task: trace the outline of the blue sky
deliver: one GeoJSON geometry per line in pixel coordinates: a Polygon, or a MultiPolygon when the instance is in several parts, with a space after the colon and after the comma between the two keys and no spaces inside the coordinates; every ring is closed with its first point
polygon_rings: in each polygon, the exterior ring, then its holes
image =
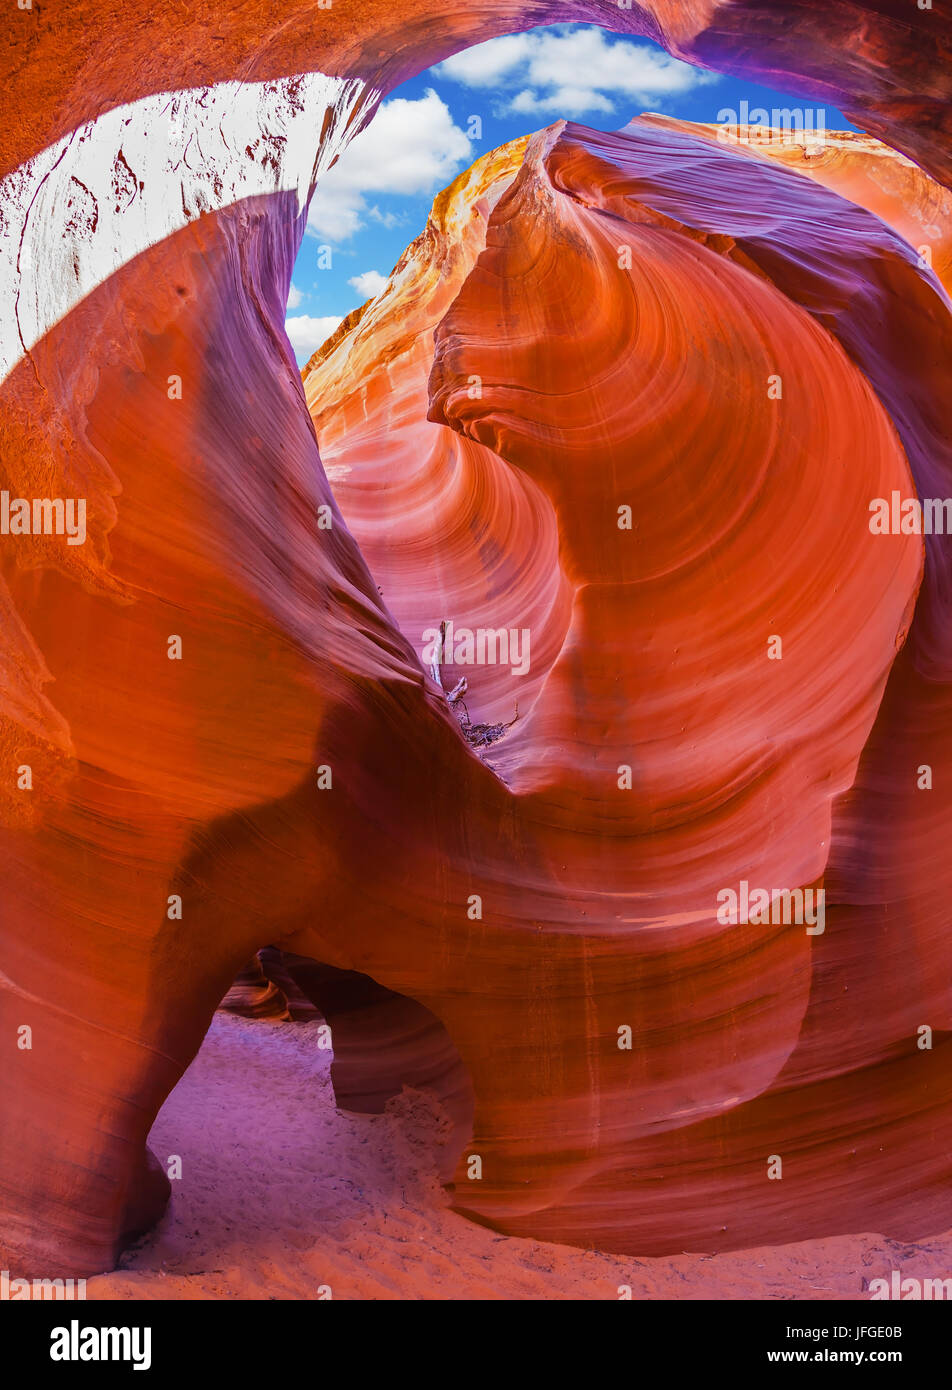
{"type": "MultiPolygon", "coordinates": [[[[587,25],[559,25],[495,39],[457,55],[397,88],[320,184],[312,202],[306,234],[294,269],[286,326],[298,360],[302,365],[345,315],[381,291],[394,264],[423,227],[435,194],[477,158],[507,141],[565,118],[604,130],[615,130],[646,110],[711,123],[725,107],[739,110],[742,99],[752,107],[811,107],[803,98],[704,71],[675,60],[649,40],[624,38],[587,25]]],[[[840,112],[822,107],[827,129],[855,129],[840,112]]]]}

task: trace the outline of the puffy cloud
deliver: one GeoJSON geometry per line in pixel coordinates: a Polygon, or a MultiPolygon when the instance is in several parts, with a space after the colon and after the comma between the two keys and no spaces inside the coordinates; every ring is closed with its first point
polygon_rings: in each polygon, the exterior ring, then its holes
{"type": "Polygon", "coordinates": [[[715,76],[673,58],[656,46],[643,41],[619,39],[612,42],[601,29],[558,27],[496,38],[448,59],[433,69],[435,74],[471,88],[518,88],[508,109],[522,113],[538,111],[571,116],[590,111],[613,111],[619,106],[663,105],[663,99],[719,79],[715,76]]]}
{"type": "Polygon", "coordinates": [[[340,316],[313,317],[306,315],[287,317],[285,326],[288,337],[296,352],[310,354],[323,344],[343,320],[340,316]]]}
{"type": "Polygon", "coordinates": [[[388,230],[398,225],[405,220],[396,214],[390,211],[382,212],[376,205],[372,205],[368,210],[368,214],[370,219],[382,225],[388,230]]]}
{"type": "Polygon", "coordinates": [[[292,283],[289,288],[287,306],[290,309],[295,309],[300,305],[302,298],[302,291],[292,283]]]}
{"type": "Polygon", "coordinates": [[[360,133],[319,183],[307,217],[311,232],[330,241],[345,241],[359,230],[368,215],[385,221],[385,215],[367,205],[366,194],[427,195],[449,182],[463,163],[471,158],[471,144],[463,130],[456,126],[444,101],[431,89],[418,101],[399,98],[383,103],[366,130],[360,133]]]}
{"type": "Polygon", "coordinates": [[[567,117],[593,111],[613,112],[614,104],[601,93],[578,87],[560,87],[549,95],[541,96],[531,89],[524,89],[510,102],[510,110],[521,113],[550,112],[567,117]]]}
{"type": "Polygon", "coordinates": [[[364,225],[361,215],[365,206],[364,199],[357,190],[328,188],[329,180],[339,165],[325,174],[312,201],[308,215],[307,234],[330,243],[337,243],[349,239],[364,225]]]}
{"type": "Polygon", "coordinates": [[[524,68],[529,59],[533,46],[533,41],[539,37],[531,32],[514,35],[501,36],[470,48],[444,61],[432,70],[437,74],[471,87],[490,87],[498,85],[504,78],[524,68]]]}
{"type": "Polygon", "coordinates": [[[357,276],[351,278],[347,281],[363,299],[373,298],[380,294],[388,283],[388,279],[376,270],[369,270],[357,276]]]}

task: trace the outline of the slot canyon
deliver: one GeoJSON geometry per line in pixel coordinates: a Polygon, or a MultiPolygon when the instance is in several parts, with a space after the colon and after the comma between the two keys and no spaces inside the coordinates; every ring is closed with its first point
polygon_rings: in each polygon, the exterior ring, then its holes
{"type": "Polygon", "coordinates": [[[357,1118],[409,1110],[455,1220],[525,1241],[656,1260],[875,1234],[898,1243],[928,1240],[952,1229],[952,518],[925,501],[952,497],[952,24],[946,11],[886,0],[487,1],[469,10],[418,0],[263,0],[171,6],[35,3],[10,12],[1,41],[5,118],[0,124],[0,463],[7,518],[0,544],[0,1266],[27,1278],[104,1276],[162,1218],[174,1188],[148,1134],[216,1021],[251,1038],[326,1037],[335,1105],[357,1118]],[[552,111],[529,134],[493,146],[447,183],[385,284],[298,367],[284,327],[288,295],[312,196],[391,91],[431,66],[493,38],[570,22],[652,40],[682,62],[837,106],[857,128],[810,142],[728,141],[714,124],[634,111],[612,132],[552,111]],[[823,917],[718,917],[719,894],[750,884],[823,906],[823,917]],[[873,502],[920,498],[920,524],[871,526],[873,502]],[[81,544],[46,525],[58,499],[83,499],[81,544]]]}

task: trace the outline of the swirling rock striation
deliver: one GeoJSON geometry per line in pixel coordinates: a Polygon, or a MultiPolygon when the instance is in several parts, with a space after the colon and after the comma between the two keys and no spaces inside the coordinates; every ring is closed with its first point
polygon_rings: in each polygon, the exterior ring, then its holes
{"type": "MultiPolygon", "coordinates": [[[[919,1024],[948,1030],[942,919],[919,856],[885,809],[900,802],[914,827],[947,813],[941,798],[917,790],[915,746],[942,763],[937,699],[948,670],[938,619],[945,606],[945,540],[870,534],[869,499],[943,485],[949,466],[935,446],[943,361],[947,360],[947,300],[911,248],[868,213],[804,179],[647,120],[611,136],[563,125],[496,154],[451,188],[382,294],[311,363],[304,382],[337,498],[364,551],[387,568],[386,599],[421,655],[419,608],[443,611],[451,594],[507,592],[514,567],[536,591],[556,567],[530,530],[522,547],[475,549],[460,522],[455,485],[464,446],[481,449],[489,517],[517,479],[540,490],[558,533],[558,586],[570,592],[568,625],[539,685],[526,685],[519,723],[485,757],[512,792],[556,883],[524,882],[527,924],[543,932],[525,983],[551,947],[552,999],[523,1091],[491,1095],[474,1042],[462,1047],[478,1096],[473,1150],[511,1164],[515,1180],[457,1186],[459,1204],[508,1228],[649,1251],[782,1238],[889,1219],[916,1225],[903,1183],[872,1171],[895,1146],[862,1142],[870,1085],[913,1145],[927,1209],[942,1185],[941,1129],[931,1130],[933,1106],[945,1107],[944,1067],[917,1046],[919,1024]],[[711,928],[717,887],[740,882],[827,886],[826,933],[711,928]],[[572,1177],[534,1151],[584,1064],[591,1078],[575,1096],[572,1177]],[[765,1172],[768,1154],[786,1154],[785,1223],[765,1172]],[[849,984],[872,934],[889,969],[849,984]],[[907,990],[895,990],[895,958],[914,940],[917,965],[907,990]],[[935,377],[910,390],[909,345],[935,364],[935,377]],[[582,960],[589,962],[588,1023],[574,1016],[582,960]],[[852,1217],[841,1190],[844,1163],[861,1176],[852,1217]],[[893,744],[906,724],[901,753],[873,771],[883,739],[893,744]],[[418,410],[434,332],[428,422],[418,410]],[[816,1139],[814,1105],[831,1106],[827,1141],[816,1139]],[[904,1097],[921,1090],[925,1108],[899,1121],[904,1097]],[[432,245],[448,224],[456,233],[455,255],[432,245]],[[623,1026],[634,1027],[634,1057],[616,1046],[623,1026]],[[783,637],[783,661],[767,660],[770,634],[783,637]],[[556,1096],[538,1088],[549,1066],[560,1080],[556,1096]],[[633,530],[618,529],[618,507],[632,507],[633,530]],[[816,1214],[825,1164],[830,1206],[816,1214]],[[915,622],[911,611],[925,563],[926,580],[915,622]],[[619,789],[618,771],[631,767],[633,790],[619,789]]],[[[451,1001],[436,1009],[458,1043],[466,1031],[451,1001]]],[[[472,699],[502,673],[469,667],[472,699]]],[[[465,607],[464,624],[476,628],[481,610],[465,607]]]]}
{"type": "Polygon", "coordinates": [[[949,494],[949,300],[914,248],[875,215],[795,170],[653,122],[611,136],[563,124],[485,160],[448,193],[382,299],[345,329],[302,386],[281,324],[312,185],[394,81],[492,32],[577,16],[656,36],[680,55],[834,100],[947,182],[947,18],[891,5],[484,6],[476,13],[419,6],[195,8],[176,18],[76,1],[9,25],[0,222],[4,366],[0,448],[11,493],[85,499],[85,544],[43,534],[3,537],[0,690],[2,929],[0,1032],[8,1048],[0,1112],[0,1264],[26,1277],[96,1273],[160,1212],[169,1188],[145,1146],[151,1123],[237,973],[266,943],[317,963],[323,1010],[411,1043],[374,1088],[374,1050],[352,1039],[347,1085],[373,1107],[408,1074],[473,1103],[472,1139],[458,1147],[456,1206],[506,1230],[636,1252],[735,1247],[873,1227],[905,1237],[947,1224],[950,1114],[948,929],[949,549],[946,537],[869,533],[870,497],[949,494]],[[530,632],[529,661],[475,662],[453,645],[473,721],[509,730],[477,752],[428,668],[422,631],[447,619],[458,629],[530,632]],[[741,883],[827,892],[825,931],[718,921],[718,893],[741,883]],[[348,1011],[342,987],[357,974],[387,993],[348,1011]]]}

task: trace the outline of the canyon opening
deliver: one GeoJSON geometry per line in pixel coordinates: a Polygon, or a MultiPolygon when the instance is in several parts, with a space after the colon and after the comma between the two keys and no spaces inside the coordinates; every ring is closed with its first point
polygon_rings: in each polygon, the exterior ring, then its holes
{"type": "Polygon", "coordinates": [[[862,1299],[949,1283],[952,1002],[945,861],[952,673],[949,538],[938,524],[952,496],[948,411],[952,202],[947,126],[950,21],[928,5],[502,3],[471,10],[304,0],[232,8],[205,0],[182,16],[68,0],[56,9],[17,7],[6,52],[1,205],[0,847],[6,888],[0,922],[0,1257],[8,1288],[82,1287],[86,1300],[712,1300],[862,1299]]]}

